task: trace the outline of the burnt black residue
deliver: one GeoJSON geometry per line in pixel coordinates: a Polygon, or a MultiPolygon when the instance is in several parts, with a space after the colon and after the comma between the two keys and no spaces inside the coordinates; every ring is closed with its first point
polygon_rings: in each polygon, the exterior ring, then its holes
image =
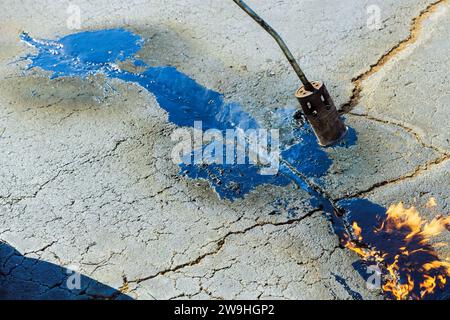
{"type": "Polygon", "coordinates": [[[363,298],[361,294],[351,289],[349,285],[347,284],[346,280],[338,275],[333,273],[333,275],[335,278],[335,279],[347,292],[354,300],[363,300],[363,298]]]}

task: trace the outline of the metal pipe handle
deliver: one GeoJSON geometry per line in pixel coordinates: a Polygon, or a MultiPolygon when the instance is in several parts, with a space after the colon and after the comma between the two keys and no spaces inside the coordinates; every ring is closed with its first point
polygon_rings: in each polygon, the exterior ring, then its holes
{"type": "Polygon", "coordinates": [[[276,31],[267,23],[254,11],[242,0],[232,0],[251,17],[264,29],[273,37],[280,47],[283,52],[296,73],[303,84],[308,91],[314,92],[316,90],[309,81],[284,41],[276,31]]]}

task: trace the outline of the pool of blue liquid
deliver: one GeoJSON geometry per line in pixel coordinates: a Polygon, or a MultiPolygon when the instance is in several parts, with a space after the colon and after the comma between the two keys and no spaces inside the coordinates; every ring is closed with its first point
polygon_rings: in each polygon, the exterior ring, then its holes
{"type": "MultiPolygon", "coordinates": [[[[172,66],[149,66],[144,62],[135,58],[135,54],[142,48],[143,38],[125,29],[111,29],[76,33],[54,40],[37,40],[25,33],[21,35],[21,39],[36,49],[37,53],[26,56],[30,61],[29,68],[37,67],[50,72],[52,78],[63,77],[85,77],[98,73],[127,82],[137,83],[155,96],[160,107],[168,113],[169,121],[180,127],[192,127],[195,121],[201,121],[204,131],[214,129],[224,131],[239,128],[244,130],[261,128],[260,124],[238,104],[226,101],[221,93],[208,89],[172,66]],[[134,73],[118,69],[117,62],[129,61],[144,68],[144,72],[134,73]]],[[[281,172],[273,176],[261,176],[259,166],[248,164],[230,164],[202,166],[180,163],[181,173],[191,178],[208,180],[220,197],[233,200],[243,197],[258,186],[264,184],[284,186],[292,182],[292,177],[281,172]]],[[[282,158],[297,170],[308,177],[319,178],[327,172],[332,163],[325,150],[319,146],[311,129],[306,124],[293,129],[294,142],[282,146],[282,158]]],[[[286,108],[286,126],[295,126],[291,121],[296,108],[286,108]]],[[[349,135],[350,145],[356,143],[356,134],[349,135]]]]}

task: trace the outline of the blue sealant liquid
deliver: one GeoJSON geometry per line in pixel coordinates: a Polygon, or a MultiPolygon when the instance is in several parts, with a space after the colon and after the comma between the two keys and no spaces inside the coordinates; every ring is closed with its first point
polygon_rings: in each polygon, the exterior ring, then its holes
{"type": "MultiPolygon", "coordinates": [[[[56,40],[37,40],[24,33],[20,38],[37,49],[37,53],[25,57],[31,61],[29,68],[37,67],[52,72],[52,78],[71,76],[83,78],[93,74],[101,73],[111,78],[115,78],[128,82],[137,83],[154,95],[161,108],[168,112],[169,121],[180,127],[193,127],[195,121],[202,121],[204,131],[214,129],[224,131],[239,128],[244,130],[261,128],[260,124],[238,104],[231,102],[226,102],[222,94],[206,88],[172,66],[149,66],[142,61],[136,59],[135,55],[141,48],[143,41],[141,37],[124,29],[105,30],[82,32],[66,36],[56,40]],[[130,61],[134,64],[145,67],[145,72],[135,73],[122,70],[115,63],[126,60],[130,61]]],[[[291,173],[282,168],[281,173],[273,176],[261,176],[259,167],[251,164],[217,165],[202,165],[180,164],[182,174],[195,179],[207,179],[220,197],[232,200],[241,198],[258,186],[264,184],[270,184],[282,186],[288,185],[292,180],[291,173]]],[[[325,150],[318,145],[311,129],[306,125],[293,128],[293,141],[281,146],[283,159],[307,177],[319,178],[327,172],[332,163],[325,150]]],[[[291,121],[294,108],[287,110],[286,125],[292,126],[291,121]]],[[[355,144],[356,135],[349,135],[348,144],[355,144]]]]}

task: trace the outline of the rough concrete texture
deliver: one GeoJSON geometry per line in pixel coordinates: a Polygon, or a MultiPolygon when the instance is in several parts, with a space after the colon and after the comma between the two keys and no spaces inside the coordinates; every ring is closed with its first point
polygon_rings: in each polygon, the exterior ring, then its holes
{"type": "MultiPolygon", "coordinates": [[[[321,212],[310,206],[307,194],[292,185],[286,188],[262,186],[242,200],[234,202],[219,200],[207,183],[181,178],[170,157],[173,145],[169,135],[175,130],[152,96],[138,86],[112,81],[116,91],[104,90],[106,80],[99,76],[84,80],[67,78],[50,80],[39,69],[23,74],[24,62],[13,62],[31,50],[18,40],[20,32],[26,31],[39,38],[50,38],[75,32],[66,27],[68,3],[48,1],[6,1],[0,3],[0,240],[7,242],[25,256],[61,266],[77,265],[83,274],[139,299],[189,298],[372,299],[381,298],[380,293],[367,290],[364,281],[351,265],[358,257],[337,246],[338,240],[321,212]],[[288,203],[287,208],[277,205],[280,199],[288,203]]],[[[439,210],[427,214],[447,213],[450,203],[448,197],[448,85],[445,72],[448,68],[448,0],[429,7],[432,0],[344,1],[303,1],[249,1],[283,35],[311,78],[325,81],[340,107],[349,112],[346,122],[358,132],[358,144],[341,153],[328,150],[335,163],[324,179],[324,188],[335,200],[353,196],[367,197],[385,205],[400,202],[421,205],[430,194],[438,198],[439,210]],[[380,31],[367,28],[367,7],[373,3],[381,7],[382,25],[380,31]],[[410,37],[413,19],[420,20],[413,30],[425,29],[415,37],[410,37]],[[388,54],[401,43],[406,43],[396,52],[388,54]]],[[[293,95],[299,83],[273,41],[229,1],[108,1],[80,1],[82,29],[87,30],[121,26],[131,29],[147,40],[139,56],[151,65],[173,65],[207,87],[224,93],[227,99],[239,102],[262,123],[270,127],[270,114],[277,108],[296,105],[293,95]]]]}
{"type": "Polygon", "coordinates": [[[448,114],[450,106],[449,101],[449,76],[446,68],[450,63],[449,57],[450,45],[447,39],[450,25],[449,12],[449,7],[445,4],[436,8],[432,16],[422,24],[421,35],[415,43],[398,55],[378,72],[367,79],[364,84],[362,106],[358,111],[382,120],[401,124],[406,126],[418,135],[424,144],[434,147],[444,153],[450,153],[450,139],[447,131],[450,126],[448,114]]]}

